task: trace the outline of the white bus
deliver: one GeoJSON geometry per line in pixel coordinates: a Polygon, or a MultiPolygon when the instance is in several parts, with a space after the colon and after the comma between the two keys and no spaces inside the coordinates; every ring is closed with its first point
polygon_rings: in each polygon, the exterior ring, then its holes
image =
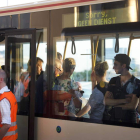
{"type": "MultiPolygon", "coordinates": [[[[131,72],[135,77],[140,78],[140,63],[139,50],[140,38],[139,15],[140,11],[139,8],[140,0],[73,0],[69,1],[63,0],[53,0],[49,1],[41,1],[37,3],[31,3],[19,6],[15,5],[8,7],[0,8],[0,65],[2,69],[4,65],[7,75],[7,84],[16,97],[17,91],[17,86],[21,80],[22,73],[25,79],[28,73],[31,79],[27,86],[28,91],[24,89],[23,93],[19,92],[20,99],[17,100],[19,106],[17,119],[18,129],[18,140],[57,140],[94,139],[103,140],[101,139],[116,140],[133,140],[131,139],[139,140],[139,122],[134,124],[122,122],[104,121],[103,119],[103,124],[93,123],[92,119],[83,117],[79,118],[55,114],[54,104],[55,104],[52,87],[54,86],[54,77],[55,61],[57,57],[57,51],[62,55],[63,61],[67,58],[74,58],[76,62],[76,66],[73,74],[70,79],[81,83],[83,92],[84,91],[83,97],[87,102],[92,92],[92,83],[90,77],[92,71],[97,62],[107,61],[109,65],[107,76],[108,81],[116,75],[113,69],[114,60],[114,56],[119,53],[129,54],[131,61],[131,67],[134,69],[131,72]],[[43,59],[42,72],[43,74],[36,78],[36,57],[43,59]],[[30,93],[27,95],[24,93],[30,93]]],[[[62,108],[65,106],[61,104],[62,108]]]]}

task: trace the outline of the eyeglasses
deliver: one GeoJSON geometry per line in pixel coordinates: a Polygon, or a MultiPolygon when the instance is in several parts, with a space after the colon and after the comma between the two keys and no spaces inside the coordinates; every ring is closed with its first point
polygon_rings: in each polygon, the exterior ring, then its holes
{"type": "Polygon", "coordinates": [[[56,67],[56,69],[58,69],[61,73],[62,70],[56,67]]]}

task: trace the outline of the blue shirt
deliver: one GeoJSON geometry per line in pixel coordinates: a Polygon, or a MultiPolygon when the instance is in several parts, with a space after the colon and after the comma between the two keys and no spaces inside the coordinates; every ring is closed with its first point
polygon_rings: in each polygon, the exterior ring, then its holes
{"type": "MultiPolygon", "coordinates": [[[[102,123],[103,113],[105,109],[104,98],[104,92],[106,92],[107,88],[107,83],[106,86],[103,88],[102,89],[104,90],[99,90],[98,86],[99,87],[99,85],[94,88],[94,90],[93,90],[88,102],[88,103],[91,107],[91,109],[90,118],[94,120],[93,121],[98,123],[102,123]]],[[[101,86],[100,88],[101,89],[101,86]]]]}

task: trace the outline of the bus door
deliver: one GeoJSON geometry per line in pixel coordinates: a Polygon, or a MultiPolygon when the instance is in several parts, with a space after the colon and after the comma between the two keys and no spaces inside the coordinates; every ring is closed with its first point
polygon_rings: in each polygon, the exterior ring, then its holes
{"type": "Polygon", "coordinates": [[[33,140],[34,138],[34,111],[35,91],[34,86],[35,88],[35,78],[36,48],[36,29],[17,29],[8,31],[6,31],[5,34],[5,70],[7,74],[7,84],[11,91],[14,93],[17,100],[18,106],[17,124],[18,128],[18,139],[21,140],[33,140]]]}

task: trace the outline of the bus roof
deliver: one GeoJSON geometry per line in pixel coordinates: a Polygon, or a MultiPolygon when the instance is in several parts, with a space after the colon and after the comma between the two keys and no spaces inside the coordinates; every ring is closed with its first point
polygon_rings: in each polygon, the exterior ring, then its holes
{"type": "MultiPolygon", "coordinates": [[[[48,1],[44,0],[46,1],[35,2],[19,5],[15,5],[11,6],[3,7],[0,8],[0,16],[11,15],[24,13],[33,12],[48,10],[59,9],[71,7],[80,6],[88,5],[93,4],[104,3],[108,2],[112,2],[112,0],[72,0],[68,1],[70,0],[46,0],[48,1]]],[[[122,1],[120,0],[113,0],[114,1],[122,1]]]]}

